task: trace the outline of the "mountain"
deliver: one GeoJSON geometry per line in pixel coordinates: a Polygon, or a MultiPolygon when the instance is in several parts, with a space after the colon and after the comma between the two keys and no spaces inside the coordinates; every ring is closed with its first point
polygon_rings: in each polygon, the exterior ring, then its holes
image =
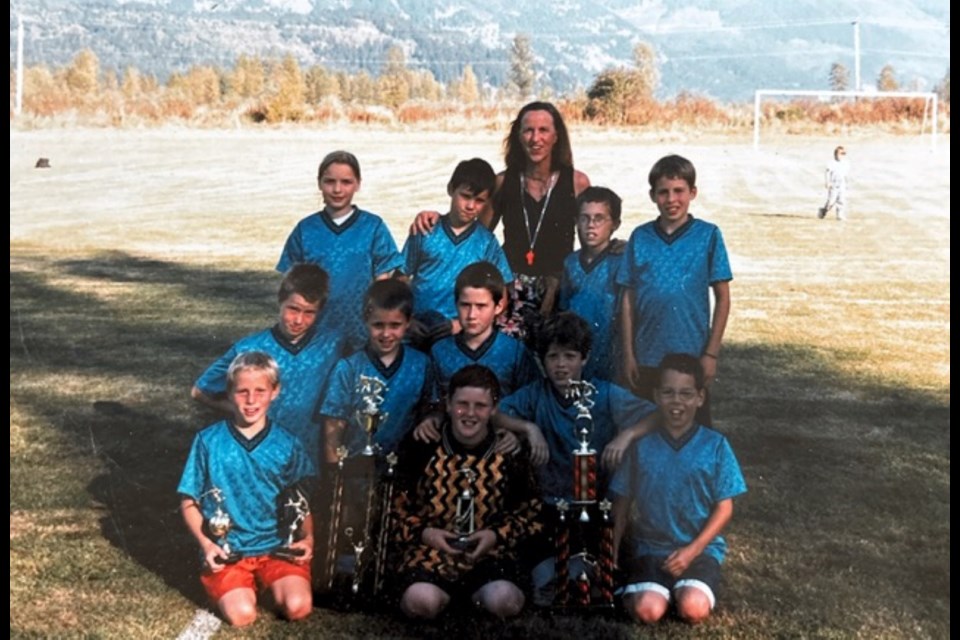
{"type": "Polygon", "coordinates": [[[329,69],[378,73],[391,45],[403,47],[409,67],[429,69],[442,83],[458,77],[469,63],[480,81],[499,86],[508,78],[510,44],[518,32],[530,36],[541,85],[559,93],[589,86],[594,76],[605,67],[631,64],[634,43],[645,41],[656,47],[661,75],[660,97],[670,97],[684,90],[725,100],[748,101],[756,88],[827,89],[830,64],[841,62],[855,75],[853,20],[859,21],[862,85],[874,85],[882,66],[891,63],[902,86],[930,91],[949,69],[949,4],[947,0],[687,0],[554,0],[550,3],[512,0],[152,0],[10,0],[11,66],[15,61],[18,13],[25,21],[24,63],[64,65],[81,49],[91,48],[104,66],[121,70],[129,64],[163,78],[197,63],[231,67],[239,54],[270,56],[294,55],[303,66],[321,64],[329,69]]]}

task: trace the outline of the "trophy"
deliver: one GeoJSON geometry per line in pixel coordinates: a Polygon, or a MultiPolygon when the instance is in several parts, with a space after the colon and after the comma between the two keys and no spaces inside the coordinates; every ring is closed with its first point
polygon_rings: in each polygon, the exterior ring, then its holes
{"type": "Polygon", "coordinates": [[[279,521],[282,527],[286,522],[287,534],[284,545],[271,552],[272,557],[292,562],[305,554],[305,550],[301,548],[295,548],[291,546],[297,541],[299,530],[302,524],[310,514],[309,502],[299,487],[294,487],[287,492],[286,501],[281,505],[279,521]]]}
{"type": "Polygon", "coordinates": [[[227,534],[233,528],[233,521],[225,509],[223,492],[218,487],[213,487],[203,495],[210,495],[216,505],[215,512],[207,521],[208,530],[217,539],[217,543],[227,555],[226,559],[219,556],[214,560],[218,564],[233,564],[241,560],[241,555],[231,551],[227,538],[227,534]]]}
{"type": "Polygon", "coordinates": [[[597,494],[597,452],[589,446],[593,430],[593,419],[590,411],[595,403],[593,397],[597,387],[585,380],[570,381],[566,392],[568,397],[572,397],[577,410],[575,421],[576,434],[580,442],[579,448],[573,451],[573,503],[581,506],[580,521],[586,523],[590,521],[587,506],[596,502],[597,494]]]}
{"type": "Polygon", "coordinates": [[[366,435],[366,444],[360,454],[367,456],[373,456],[379,451],[379,445],[375,445],[372,440],[380,423],[388,418],[388,414],[379,412],[384,399],[384,394],[386,390],[386,383],[377,377],[360,374],[357,391],[360,395],[361,406],[356,412],[357,420],[366,435]]]}
{"type": "Polygon", "coordinates": [[[458,537],[449,545],[464,552],[470,550],[477,545],[478,540],[470,540],[470,536],[475,532],[475,507],[473,489],[473,483],[478,476],[471,468],[465,467],[458,470],[466,477],[466,485],[457,498],[456,505],[456,514],[454,522],[454,531],[458,537]]]}

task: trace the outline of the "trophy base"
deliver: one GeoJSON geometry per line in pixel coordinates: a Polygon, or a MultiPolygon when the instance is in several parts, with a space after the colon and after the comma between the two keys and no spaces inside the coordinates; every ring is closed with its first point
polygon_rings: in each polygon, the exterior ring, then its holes
{"type": "Polygon", "coordinates": [[[225,558],[217,556],[214,560],[215,563],[221,565],[230,565],[238,563],[243,557],[240,553],[229,553],[225,558]]]}
{"type": "Polygon", "coordinates": [[[307,550],[299,548],[282,547],[272,551],[270,554],[271,557],[289,562],[294,562],[305,555],[306,551],[307,550]]]}
{"type": "Polygon", "coordinates": [[[449,546],[460,551],[468,552],[473,550],[478,546],[479,540],[475,539],[471,540],[465,537],[461,537],[448,542],[449,546]]]}

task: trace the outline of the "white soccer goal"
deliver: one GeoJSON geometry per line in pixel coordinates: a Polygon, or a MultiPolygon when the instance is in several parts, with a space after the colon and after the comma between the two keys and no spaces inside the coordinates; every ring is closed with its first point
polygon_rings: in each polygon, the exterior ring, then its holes
{"type": "Polygon", "coordinates": [[[900,92],[892,91],[888,92],[805,90],[792,90],[760,89],[755,91],[754,110],[754,150],[758,149],[760,141],[761,105],[764,96],[810,97],[822,99],[835,97],[876,99],[899,98],[924,99],[924,114],[919,134],[923,135],[929,127],[931,138],[931,149],[935,151],[937,144],[937,126],[938,98],[936,93],[928,92],[900,92]]]}

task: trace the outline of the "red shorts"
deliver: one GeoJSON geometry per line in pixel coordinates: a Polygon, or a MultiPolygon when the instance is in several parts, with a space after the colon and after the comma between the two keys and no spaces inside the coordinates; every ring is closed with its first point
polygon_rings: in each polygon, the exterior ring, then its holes
{"type": "Polygon", "coordinates": [[[294,564],[284,560],[273,558],[268,555],[245,557],[233,565],[226,565],[221,571],[214,573],[205,569],[201,574],[201,581],[209,597],[216,602],[233,589],[244,588],[256,591],[260,588],[267,588],[280,579],[290,576],[298,576],[304,578],[309,584],[311,581],[310,566],[294,564]]]}

